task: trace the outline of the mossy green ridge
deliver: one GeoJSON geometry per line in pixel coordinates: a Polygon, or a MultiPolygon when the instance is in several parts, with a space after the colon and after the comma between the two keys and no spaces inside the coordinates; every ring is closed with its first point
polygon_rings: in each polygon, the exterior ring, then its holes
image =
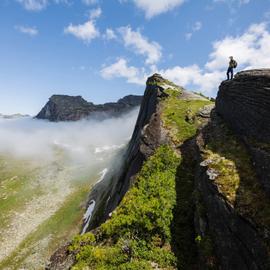
{"type": "Polygon", "coordinates": [[[170,131],[170,135],[172,139],[175,144],[180,144],[189,138],[193,137],[196,133],[197,129],[204,123],[203,119],[197,116],[200,109],[205,106],[213,103],[205,98],[205,100],[201,99],[195,100],[183,99],[181,90],[173,89],[168,89],[165,91],[169,96],[163,100],[162,105],[162,118],[164,127],[170,131]]]}
{"type": "Polygon", "coordinates": [[[194,265],[193,261],[196,254],[196,243],[193,228],[193,217],[192,196],[194,185],[194,161],[188,166],[189,159],[175,148],[196,135],[197,130],[205,121],[198,116],[199,109],[212,103],[206,99],[190,100],[181,98],[182,89],[167,81],[150,81],[151,87],[155,86],[162,87],[165,83],[167,96],[160,101],[161,117],[164,127],[169,131],[169,135],[172,140],[171,146],[162,146],[157,149],[154,155],[145,162],[134,183],[108,221],[94,231],[81,236],[76,236],[68,250],[74,254],[77,260],[72,270],[87,269],[124,269],[183,269],[191,269],[194,265]],[[188,120],[187,114],[192,114],[192,121],[188,120]],[[175,253],[176,246],[179,251],[175,253]]]}
{"type": "Polygon", "coordinates": [[[134,185],[128,192],[109,220],[100,227],[96,236],[91,233],[81,236],[77,236],[70,247],[70,250],[76,253],[76,258],[77,262],[73,269],[83,269],[88,266],[92,269],[152,269],[151,265],[156,265],[165,269],[174,269],[176,265],[175,257],[170,247],[171,236],[170,225],[173,218],[172,210],[175,204],[176,197],[175,188],[175,176],[177,167],[179,163],[179,158],[169,146],[161,146],[152,157],[147,160],[139,174],[134,185]]]}

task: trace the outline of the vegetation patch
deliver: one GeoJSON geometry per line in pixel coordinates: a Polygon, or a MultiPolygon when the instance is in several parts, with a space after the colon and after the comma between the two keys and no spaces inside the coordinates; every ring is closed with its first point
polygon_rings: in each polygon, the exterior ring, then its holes
{"type": "MultiPolygon", "coordinates": [[[[33,178],[37,175],[38,167],[34,166],[29,162],[21,160],[16,160],[8,156],[0,157],[0,226],[3,231],[9,223],[9,219],[13,216],[9,213],[16,208],[17,211],[23,209],[25,203],[32,200],[33,198],[41,195],[42,191],[39,187],[32,185],[30,179],[33,178]]],[[[1,239],[1,232],[0,234],[0,241],[1,239]]]]}
{"type": "Polygon", "coordinates": [[[28,269],[26,260],[37,252],[40,261],[38,263],[39,267],[34,269],[43,269],[45,261],[41,257],[41,252],[44,258],[48,258],[59,245],[62,244],[78,232],[80,225],[83,212],[82,202],[84,201],[89,191],[89,186],[85,184],[85,185],[68,196],[66,200],[58,211],[43,223],[20,244],[17,248],[10,256],[0,263],[0,269],[16,269],[20,268],[24,265],[26,265],[26,269],[28,269]],[[41,245],[44,240],[46,243],[44,247],[41,245]]]}
{"type": "MultiPolygon", "coordinates": [[[[105,270],[128,269],[134,270],[149,269],[191,269],[194,265],[196,253],[196,245],[193,222],[194,218],[194,211],[192,199],[192,194],[194,187],[194,159],[181,151],[181,158],[168,146],[161,146],[152,157],[147,160],[139,173],[133,186],[127,193],[118,207],[112,214],[111,218],[94,232],[75,237],[69,248],[70,252],[75,254],[76,262],[72,270],[89,269],[105,270]]],[[[187,100],[181,99],[181,88],[167,81],[152,81],[147,84],[169,87],[165,92],[169,95],[161,101],[162,109],[162,120],[175,144],[181,144],[195,136],[198,128],[204,123],[198,115],[199,108],[212,103],[206,100],[187,100]]]]}
{"type": "Polygon", "coordinates": [[[179,144],[183,143],[187,139],[192,137],[196,134],[197,130],[204,122],[203,118],[198,117],[198,113],[200,109],[206,105],[212,104],[212,102],[207,100],[191,100],[181,99],[181,92],[171,89],[167,89],[166,92],[169,96],[163,100],[162,105],[162,118],[165,129],[166,127],[170,132],[170,134],[174,143],[179,144]]]}
{"type": "Polygon", "coordinates": [[[171,232],[170,227],[173,217],[173,209],[176,202],[175,181],[175,176],[177,168],[179,164],[179,159],[171,148],[167,146],[161,146],[152,157],[147,160],[139,174],[134,185],[128,192],[117,209],[113,213],[111,219],[102,225],[95,236],[91,232],[82,236],[76,236],[69,250],[76,254],[76,263],[73,269],[97,269],[128,269],[135,270],[159,268],[166,269],[176,269],[176,259],[171,249],[171,232]]]}

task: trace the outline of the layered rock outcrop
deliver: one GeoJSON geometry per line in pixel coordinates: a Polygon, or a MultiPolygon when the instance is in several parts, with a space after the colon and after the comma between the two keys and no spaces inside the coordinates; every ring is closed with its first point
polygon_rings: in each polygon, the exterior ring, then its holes
{"type": "Polygon", "coordinates": [[[157,74],[156,74],[148,79],[146,88],[138,117],[132,137],[123,156],[114,170],[107,173],[104,180],[93,188],[89,198],[90,203],[93,199],[97,204],[92,217],[88,230],[90,230],[96,227],[107,219],[109,215],[117,206],[130,186],[133,178],[141,168],[143,163],[149,156],[153,154],[156,148],[160,145],[166,143],[168,140],[160,119],[160,100],[166,95],[162,86],[156,87],[157,82],[163,83],[164,79],[157,74]]]}
{"type": "Polygon", "coordinates": [[[36,116],[37,119],[44,119],[55,122],[60,121],[76,121],[85,118],[91,117],[98,113],[98,117],[118,116],[140,105],[142,100],[142,96],[129,95],[121,99],[114,103],[106,103],[102,105],[96,105],[83,99],[81,96],[54,95],[53,95],[42,109],[36,116]]]}
{"type": "Polygon", "coordinates": [[[240,72],[236,75],[234,80],[223,82],[220,87],[216,101],[216,110],[229,124],[234,131],[245,141],[252,155],[256,170],[263,185],[270,195],[270,69],[262,69],[260,70],[252,70],[240,72]]]}
{"type": "Polygon", "coordinates": [[[237,133],[246,138],[259,142],[266,143],[270,143],[270,69],[264,69],[262,70],[251,70],[238,73],[233,80],[224,81],[220,86],[216,102],[216,110],[231,126],[237,133]]]}
{"type": "Polygon", "coordinates": [[[221,269],[227,270],[234,269],[269,269],[270,265],[269,244],[269,234],[270,224],[268,220],[270,216],[270,201],[264,189],[260,184],[259,180],[256,176],[249,154],[244,143],[227,127],[222,118],[213,111],[210,122],[205,126],[196,138],[197,154],[198,159],[197,161],[198,167],[195,173],[195,193],[197,196],[195,200],[196,211],[195,212],[195,226],[197,234],[202,238],[202,250],[198,249],[202,256],[202,264],[210,266],[213,264],[221,269]],[[212,253],[206,260],[204,252],[209,252],[210,249],[212,253]]]}

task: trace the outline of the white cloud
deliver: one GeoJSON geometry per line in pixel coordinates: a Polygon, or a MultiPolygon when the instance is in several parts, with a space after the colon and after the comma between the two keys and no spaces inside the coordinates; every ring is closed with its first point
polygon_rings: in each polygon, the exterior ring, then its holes
{"type": "Polygon", "coordinates": [[[100,17],[102,13],[102,12],[101,8],[97,8],[90,11],[90,19],[93,20],[94,20],[100,17]]]}
{"type": "Polygon", "coordinates": [[[30,11],[39,11],[45,9],[48,5],[50,3],[60,4],[61,3],[65,4],[69,4],[69,0],[15,0],[19,3],[27,10],[30,11]]]}
{"type": "Polygon", "coordinates": [[[107,28],[105,34],[103,36],[105,39],[110,40],[116,39],[117,37],[114,31],[115,30],[110,29],[112,28],[107,28]]]}
{"type": "Polygon", "coordinates": [[[192,37],[194,33],[195,32],[200,31],[202,27],[202,22],[198,21],[194,23],[192,27],[192,31],[185,34],[185,36],[186,40],[190,40],[192,37]]]}
{"type": "Polygon", "coordinates": [[[127,27],[122,27],[118,29],[123,39],[125,47],[130,47],[135,53],[146,56],[146,64],[154,64],[158,62],[162,56],[162,49],[160,45],[156,42],[151,42],[138,31],[134,31],[129,27],[131,26],[125,26],[127,27]]]}
{"type": "Polygon", "coordinates": [[[227,36],[222,40],[214,42],[213,47],[213,51],[210,55],[210,60],[206,64],[206,68],[210,70],[224,69],[227,65],[228,60],[228,56],[233,55],[236,59],[242,68],[252,68],[269,67],[270,59],[270,34],[267,30],[267,23],[261,23],[259,24],[254,24],[249,27],[246,32],[239,36],[234,37],[232,36],[227,36]]]}
{"type": "Polygon", "coordinates": [[[86,22],[82,24],[77,25],[73,25],[72,23],[67,27],[64,29],[64,33],[67,34],[71,34],[77,38],[84,41],[84,42],[89,43],[94,39],[100,36],[100,33],[95,24],[95,19],[99,18],[101,16],[102,12],[103,11],[99,8],[90,11],[90,19],[86,22]]]}
{"type": "Polygon", "coordinates": [[[192,85],[196,87],[199,90],[207,94],[214,95],[218,88],[219,83],[225,78],[229,59],[227,58],[231,55],[233,55],[237,61],[240,69],[261,68],[269,67],[270,59],[270,33],[267,29],[267,25],[265,22],[260,24],[253,24],[241,35],[236,37],[230,36],[225,37],[224,39],[213,43],[213,50],[209,56],[209,60],[202,69],[196,65],[181,67],[178,66],[164,70],[159,71],[166,77],[183,86],[192,85]]]}
{"type": "Polygon", "coordinates": [[[213,95],[213,89],[218,87],[219,83],[224,77],[224,71],[206,72],[197,65],[192,65],[190,66],[182,67],[178,66],[158,71],[161,75],[177,84],[185,87],[191,85],[197,90],[209,95],[213,95]]]}
{"type": "Polygon", "coordinates": [[[139,69],[135,67],[131,66],[128,66],[126,59],[120,58],[118,61],[111,65],[103,67],[102,71],[101,69],[101,74],[103,78],[107,79],[118,78],[125,78],[129,83],[133,83],[141,85],[144,85],[147,77],[144,71],[144,69],[139,69]]]}
{"type": "Polygon", "coordinates": [[[95,24],[95,20],[101,16],[102,12],[101,8],[97,8],[90,11],[89,15],[90,19],[88,21],[82,24],[74,25],[71,23],[68,27],[64,28],[64,33],[67,34],[71,34],[77,38],[84,41],[84,42],[89,43],[94,39],[100,36],[100,33],[95,24]]]}
{"type": "Polygon", "coordinates": [[[82,2],[86,5],[90,6],[91,5],[99,3],[98,2],[98,0],[82,0],[82,2]]]}
{"type": "Polygon", "coordinates": [[[213,50],[209,56],[209,60],[202,69],[198,65],[193,65],[185,67],[178,66],[158,71],[166,77],[183,86],[193,85],[198,90],[210,95],[214,95],[218,89],[219,84],[226,76],[226,71],[230,55],[233,55],[239,64],[239,69],[262,68],[269,67],[270,59],[270,33],[267,29],[267,24],[263,23],[259,24],[253,24],[241,35],[236,37],[230,36],[225,37],[224,39],[213,43],[213,50]]]}
{"type": "Polygon", "coordinates": [[[96,29],[94,21],[90,21],[92,20],[88,21],[83,24],[75,25],[71,24],[67,27],[64,29],[64,33],[73,35],[77,38],[82,40],[87,43],[90,43],[91,41],[92,40],[98,37],[99,37],[100,33],[99,33],[98,29],[96,29]]]}
{"type": "MultiPolygon", "coordinates": [[[[136,6],[145,12],[145,16],[149,19],[153,17],[169,11],[181,5],[186,1],[184,0],[137,0],[132,0],[134,2],[136,6]]],[[[132,1],[130,0],[120,0],[118,1],[123,2],[132,1]]]]}
{"type": "Polygon", "coordinates": [[[38,11],[43,9],[47,6],[48,2],[48,0],[17,0],[17,2],[18,2],[27,10],[34,11],[38,11]]]}
{"type": "Polygon", "coordinates": [[[20,26],[15,26],[15,29],[24,34],[30,35],[31,36],[35,36],[39,33],[37,29],[34,27],[21,26],[19,25],[20,26]]]}
{"type": "MultiPolygon", "coordinates": [[[[109,118],[104,120],[97,118],[90,120],[84,120],[73,122],[60,122],[56,123],[28,118],[29,117],[9,120],[0,119],[0,155],[7,154],[16,158],[29,159],[35,161],[52,161],[61,159],[63,166],[68,160],[74,164],[85,165],[88,167],[98,163],[99,158],[108,158],[114,149],[119,148],[131,136],[138,113],[137,109],[118,118],[109,118]],[[105,151],[97,153],[97,149],[105,151]],[[61,155],[58,154],[60,149],[61,155]]],[[[78,167],[83,170],[83,165],[78,167]]]]}
{"type": "Polygon", "coordinates": [[[155,66],[151,66],[147,70],[134,67],[128,67],[127,62],[123,59],[120,60],[115,64],[105,69],[104,78],[122,77],[127,79],[129,83],[143,84],[145,82],[145,78],[154,72],[160,73],[167,78],[182,86],[190,88],[194,90],[199,91],[211,96],[215,96],[220,82],[226,78],[226,72],[230,55],[233,55],[239,64],[238,70],[253,68],[265,68],[269,67],[270,59],[270,33],[268,30],[268,25],[265,23],[251,25],[242,35],[236,36],[228,36],[223,39],[213,43],[213,50],[209,55],[209,59],[204,66],[200,67],[196,64],[187,66],[176,66],[165,69],[158,70],[155,66]]]}

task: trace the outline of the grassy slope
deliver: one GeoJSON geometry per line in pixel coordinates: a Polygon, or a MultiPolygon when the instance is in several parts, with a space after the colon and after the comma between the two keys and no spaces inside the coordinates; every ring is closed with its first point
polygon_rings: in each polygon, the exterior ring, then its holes
{"type": "MultiPolygon", "coordinates": [[[[89,186],[85,184],[85,186],[72,193],[65,201],[59,210],[55,214],[40,225],[34,232],[29,235],[8,258],[1,262],[0,269],[5,269],[7,266],[10,269],[19,269],[25,264],[27,269],[44,269],[44,260],[40,257],[36,265],[41,265],[39,266],[31,266],[27,265],[27,258],[35,254],[33,253],[38,252],[38,256],[40,256],[40,248],[43,248],[42,252],[43,258],[48,258],[58,246],[62,244],[79,232],[81,217],[85,208],[82,207],[82,203],[85,199],[89,191],[89,186]],[[48,239],[45,248],[39,245],[40,241],[48,239]]],[[[31,261],[30,265],[32,265],[31,261]]]]}
{"type": "MultiPolygon", "coordinates": [[[[124,269],[130,269],[137,270],[158,268],[167,269],[174,269],[180,265],[185,268],[185,255],[188,251],[189,246],[183,249],[182,258],[173,253],[171,244],[174,219],[176,213],[184,215],[182,228],[187,228],[190,224],[190,216],[186,219],[185,212],[190,206],[186,198],[191,195],[193,186],[188,170],[179,170],[182,158],[169,146],[161,146],[151,158],[146,161],[134,185],[126,195],[120,205],[113,214],[111,219],[101,226],[95,234],[89,233],[85,235],[75,237],[69,250],[76,254],[76,264],[73,269],[92,269],[124,269]],[[179,179],[183,181],[182,186],[183,196],[181,209],[175,210],[178,204],[177,189],[179,179]],[[176,263],[180,257],[184,261],[176,263]]],[[[201,107],[210,103],[209,101],[195,100],[189,101],[178,98],[182,94],[172,85],[172,89],[167,90],[169,97],[162,101],[163,110],[162,119],[172,138],[175,143],[182,143],[196,134],[197,127],[201,124],[195,115],[201,107]]],[[[178,232],[173,237],[180,237],[178,244],[186,244],[185,233],[178,232]]]]}
{"type": "MultiPolygon", "coordinates": [[[[44,269],[45,260],[49,258],[56,248],[67,241],[79,232],[81,225],[81,220],[84,210],[84,202],[89,192],[89,183],[93,183],[94,178],[90,179],[84,176],[77,179],[72,185],[72,193],[67,196],[61,207],[57,210],[55,214],[51,216],[37,227],[32,233],[28,235],[10,255],[0,262],[0,269],[20,269],[23,267],[26,269],[44,269]]],[[[26,204],[46,192],[45,188],[38,185],[33,185],[33,181],[39,174],[41,169],[38,165],[28,161],[18,160],[6,156],[0,158],[0,220],[1,232],[3,236],[8,227],[10,221],[13,217],[13,212],[23,213],[26,204]]]]}
{"type": "Polygon", "coordinates": [[[32,187],[30,179],[36,175],[38,168],[34,166],[28,162],[15,160],[10,157],[5,157],[0,157],[0,173],[1,171],[0,180],[0,225],[2,230],[4,230],[8,224],[10,217],[9,213],[11,210],[16,208],[18,210],[22,209],[23,205],[34,197],[40,195],[42,191],[37,187],[32,187]]]}

